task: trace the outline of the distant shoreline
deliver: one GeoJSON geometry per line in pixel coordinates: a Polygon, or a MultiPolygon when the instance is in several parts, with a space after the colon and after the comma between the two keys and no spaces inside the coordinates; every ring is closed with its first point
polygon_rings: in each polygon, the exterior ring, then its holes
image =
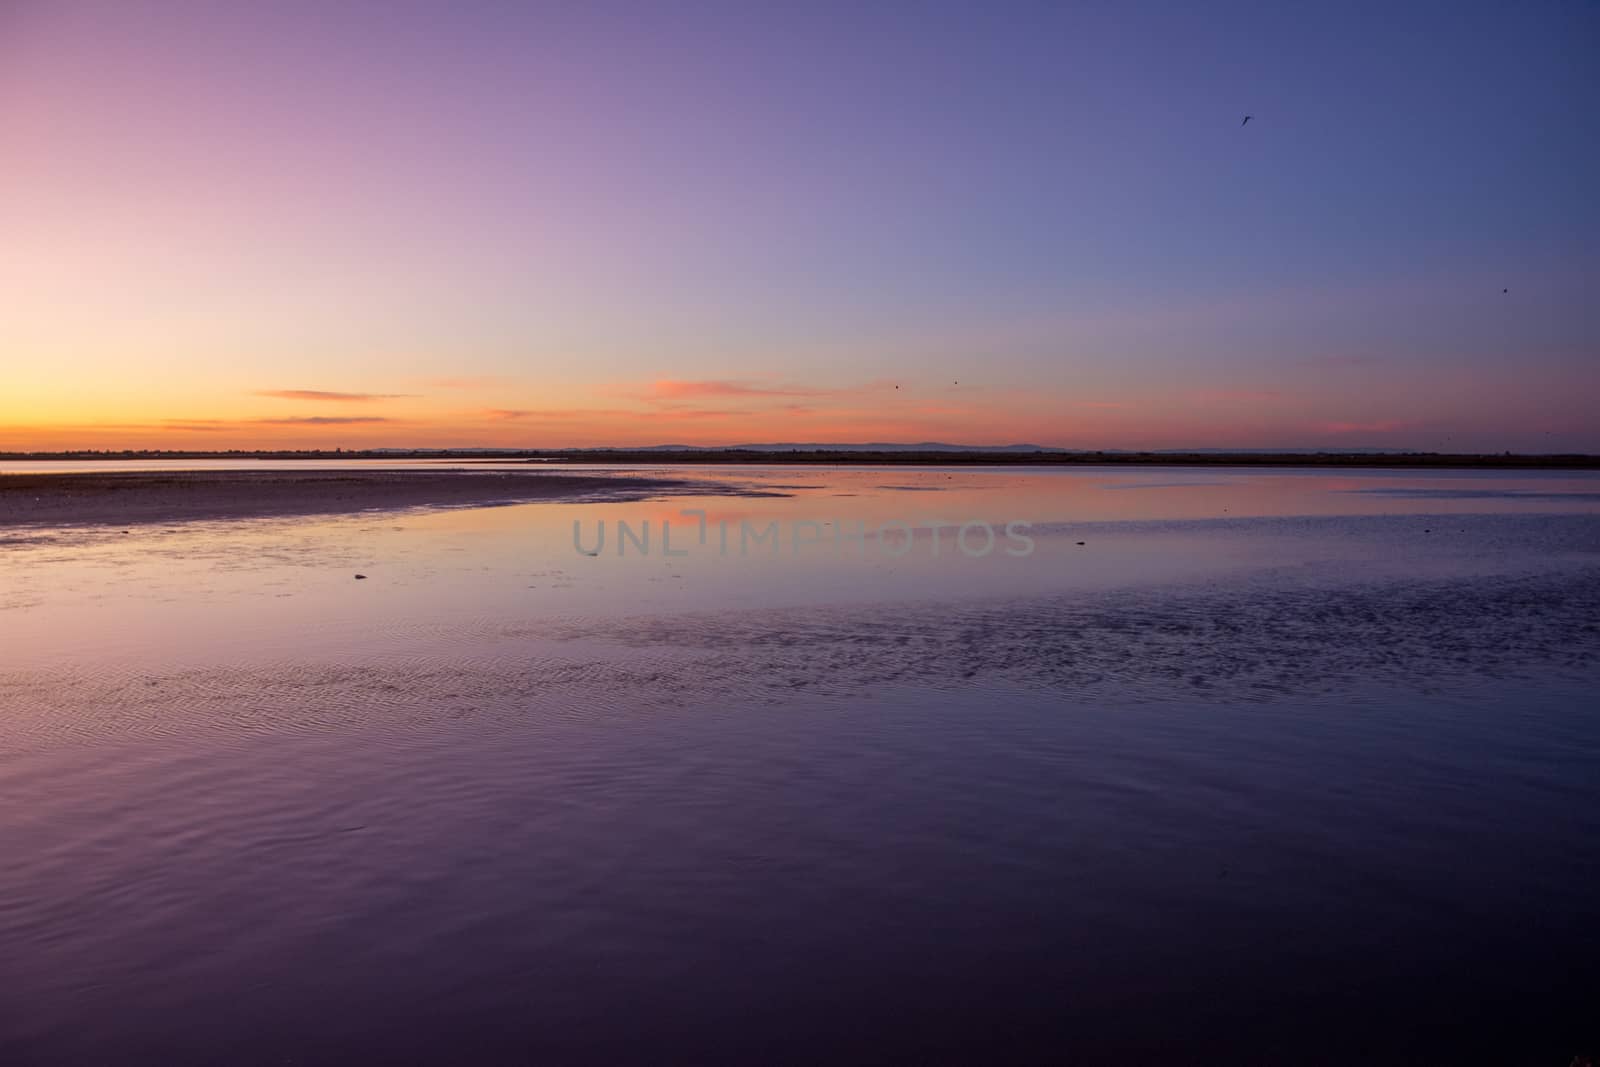
{"type": "Polygon", "coordinates": [[[384,451],[163,451],[0,453],[0,462],[124,462],[206,460],[331,461],[359,463],[405,460],[438,460],[456,463],[507,462],[672,466],[686,464],[832,466],[1187,466],[1438,469],[1600,469],[1600,456],[1583,454],[1523,455],[1519,454],[1211,452],[913,451],[828,450],[627,450],[621,449],[461,451],[419,449],[384,451]]]}
{"type": "Polygon", "coordinates": [[[185,521],[342,514],[432,506],[487,506],[549,500],[632,501],[664,494],[696,491],[696,483],[684,479],[535,472],[331,470],[281,471],[184,471],[0,474],[0,526],[107,525],[124,526],[185,521]]]}

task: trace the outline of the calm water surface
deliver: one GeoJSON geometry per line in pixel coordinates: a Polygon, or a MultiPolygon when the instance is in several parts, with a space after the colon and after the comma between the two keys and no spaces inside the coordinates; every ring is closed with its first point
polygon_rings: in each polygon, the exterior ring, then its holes
{"type": "Polygon", "coordinates": [[[1600,476],[1562,472],[804,469],[671,468],[693,477],[768,494],[144,526],[0,531],[0,1063],[568,1062],[1063,1059],[1067,1061],[1565,1063],[1600,1049],[1600,710],[1600,476]],[[992,551],[968,555],[953,536],[969,520],[997,531],[992,551]],[[778,544],[739,552],[740,525],[778,524],[778,544]],[[617,523],[648,523],[652,550],[616,546],[617,523]],[[1008,556],[1004,527],[1025,521],[1032,552],[1008,556]]]}

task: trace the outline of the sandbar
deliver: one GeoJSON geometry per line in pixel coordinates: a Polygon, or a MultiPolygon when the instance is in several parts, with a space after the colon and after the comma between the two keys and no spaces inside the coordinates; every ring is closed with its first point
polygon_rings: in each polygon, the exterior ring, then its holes
{"type": "Polygon", "coordinates": [[[602,474],[567,474],[551,472],[364,470],[256,471],[190,471],[0,474],[0,527],[22,525],[127,525],[202,520],[326,514],[432,506],[484,506],[548,500],[626,501],[703,489],[684,479],[602,474]]]}

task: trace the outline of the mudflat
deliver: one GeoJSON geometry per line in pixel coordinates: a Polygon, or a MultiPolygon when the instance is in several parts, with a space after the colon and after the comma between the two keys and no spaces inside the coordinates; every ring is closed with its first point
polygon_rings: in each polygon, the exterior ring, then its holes
{"type": "Polygon", "coordinates": [[[541,472],[368,470],[306,471],[226,471],[0,474],[0,525],[133,524],[194,520],[325,514],[412,507],[490,505],[555,499],[630,500],[686,489],[685,480],[627,475],[572,475],[541,472]]]}

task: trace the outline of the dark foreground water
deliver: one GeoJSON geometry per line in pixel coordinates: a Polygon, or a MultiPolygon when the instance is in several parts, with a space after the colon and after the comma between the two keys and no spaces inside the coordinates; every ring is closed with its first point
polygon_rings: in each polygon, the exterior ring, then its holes
{"type": "Polygon", "coordinates": [[[1372,694],[1236,708],[1200,701],[1115,707],[1018,692],[957,690],[899,691],[862,701],[641,711],[601,708],[328,725],[324,729],[208,736],[179,750],[168,737],[34,758],[6,778],[3,1053],[6,1062],[575,1062],[1063,1056],[1091,1062],[1566,1062],[1594,1036],[1600,936],[1596,906],[1600,736],[1583,693],[1527,689],[1514,702],[1372,694]]]}
{"type": "MultiPolygon", "coordinates": [[[[8,654],[0,682],[0,1063],[703,1062],[1568,1063],[1600,1046],[1600,517],[1540,502],[1489,514],[1408,511],[1358,516],[1136,517],[1080,525],[1046,509],[1035,563],[826,561],[764,569],[677,558],[597,569],[529,533],[569,525],[562,506],[158,531],[13,533],[0,612],[8,654]]],[[[838,500],[888,500],[828,481],[838,500]]]]}

